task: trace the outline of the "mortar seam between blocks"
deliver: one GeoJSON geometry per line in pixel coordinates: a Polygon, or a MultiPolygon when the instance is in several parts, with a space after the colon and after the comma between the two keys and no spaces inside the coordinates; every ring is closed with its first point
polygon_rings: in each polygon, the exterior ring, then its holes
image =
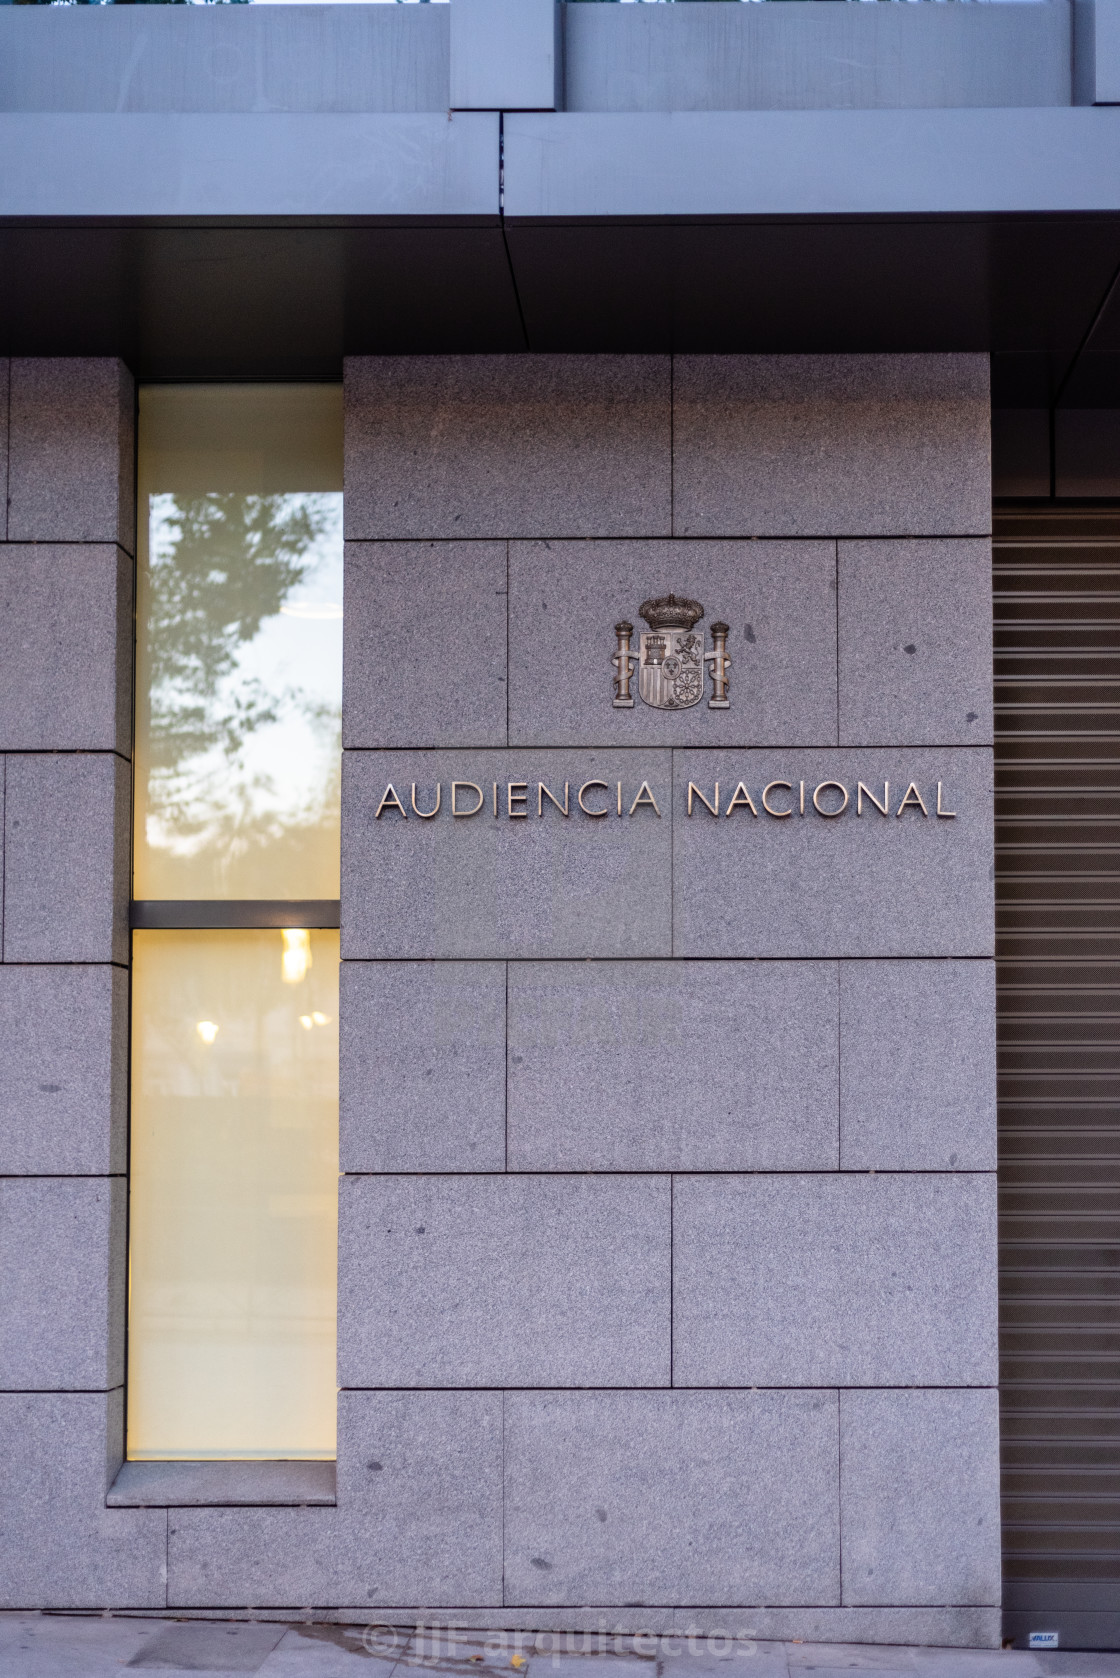
{"type": "MultiPolygon", "coordinates": [[[[449,532],[438,535],[416,533],[367,536],[347,534],[344,539],[347,544],[432,546],[448,544],[492,543],[500,541],[527,543],[551,542],[579,544],[590,543],[600,544],[641,542],[685,544],[774,542],[779,543],[824,542],[908,542],[981,541],[991,543],[993,539],[991,530],[899,531],[870,532],[853,530],[837,533],[831,530],[745,532],[741,529],[682,533],[668,529],[617,532],[557,531],[542,530],[530,531],[449,532]]],[[[38,541],[55,545],[78,544],[113,544],[117,538],[17,538],[19,545],[33,545],[38,541]]]]}

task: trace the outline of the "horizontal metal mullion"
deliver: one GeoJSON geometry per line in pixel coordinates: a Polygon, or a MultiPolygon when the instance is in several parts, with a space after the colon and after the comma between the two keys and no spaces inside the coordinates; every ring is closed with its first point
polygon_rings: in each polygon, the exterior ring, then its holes
{"type": "Polygon", "coordinates": [[[130,925],[135,930],[279,929],[285,928],[335,929],[340,927],[340,904],[338,899],[328,900],[137,900],[130,905],[130,925]]]}

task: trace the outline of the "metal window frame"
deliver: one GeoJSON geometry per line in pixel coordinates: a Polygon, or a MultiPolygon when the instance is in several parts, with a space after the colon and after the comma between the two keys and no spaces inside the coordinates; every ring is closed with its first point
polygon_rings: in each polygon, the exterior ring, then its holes
{"type": "Polygon", "coordinates": [[[137,930],[277,929],[298,927],[311,930],[340,928],[340,900],[232,900],[132,900],[130,907],[130,929],[137,930]]]}

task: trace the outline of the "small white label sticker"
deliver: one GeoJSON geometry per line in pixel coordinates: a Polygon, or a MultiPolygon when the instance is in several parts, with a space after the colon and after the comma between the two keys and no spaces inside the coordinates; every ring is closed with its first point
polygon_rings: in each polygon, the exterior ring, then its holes
{"type": "Polygon", "coordinates": [[[1028,1648],[1033,1649],[1057,1649],[1059,1645],[1059,1633],[1055,1631],[1031,1631],[1028,1637],[1028,1648]]]}

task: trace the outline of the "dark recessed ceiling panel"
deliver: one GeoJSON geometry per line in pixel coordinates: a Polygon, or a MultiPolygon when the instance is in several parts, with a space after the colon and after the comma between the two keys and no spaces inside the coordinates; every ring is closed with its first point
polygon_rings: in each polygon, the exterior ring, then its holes
{"type": "Polygon", "coordinates": [[[632,223],[507,220],[507,237],[530,345],[537,350],[631,349],[759,353],[978,350],[1054,357],[1065,369],[1080,345],[1120,262],[1120,218],[877,219],[632,223]]]}
{"type": "Polygon", "coordinates": [[[512,352],[525,347],[501,226],[491,225],[382,226],[358,225],[10,225],[0,228],[0,312],[4,353],[20,355],[121,355],[141,377],[316,376],[337,374],[344,353],[512,352]]]}
{"type": "Polygon", "coordinates": [[[1010,406],[1046,405],[1065,381],[1082,405],[1115,405],[1120,398],[1120,302],[1103,303],[1120,263],[1120,218],[1062,217],[549,222],[481,220],[399,223],[10,223],[0,228],[0,353],[39,355],[120,354],[144,377],[311,376],[336,373],[345,353],[640,352],[808,353],[973,350],[996,354],[1010,406]],[[1069,367],[1098,320],[1074,381],[1069,367]]]}

